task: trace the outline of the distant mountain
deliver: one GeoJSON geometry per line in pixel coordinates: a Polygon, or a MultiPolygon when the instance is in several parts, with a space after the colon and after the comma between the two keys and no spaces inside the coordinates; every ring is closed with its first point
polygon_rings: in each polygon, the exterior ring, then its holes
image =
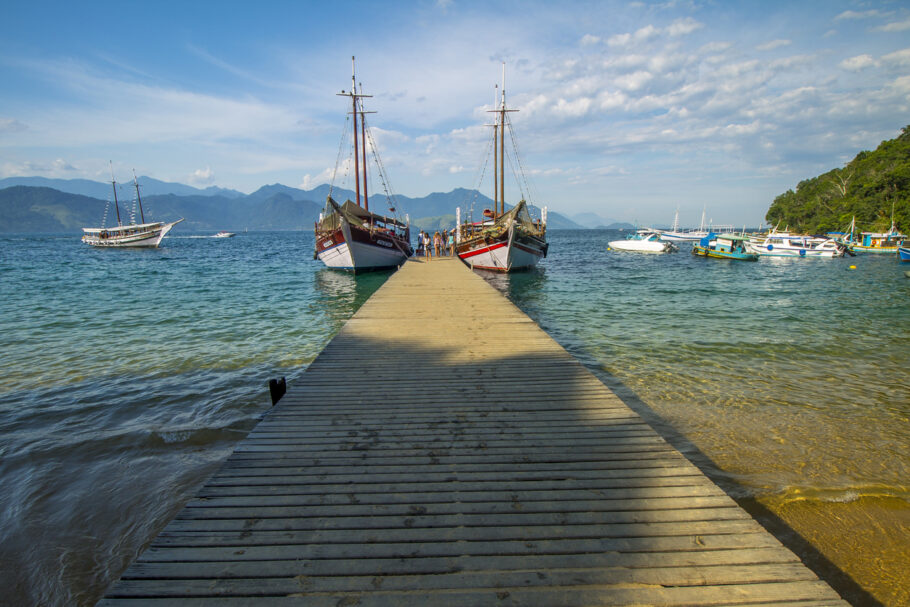
{"type": "Polygon", "coordinates": [[[633,230],[638,229],[633,224],[622,222],[615,222],[608,225],[600,225],[596,229],[622,230],[633,230]]]}
{"type": "MultiPolygon", "coordinates": [[[[52,179],[40,177],[11,177],[0,180],[0,189],[16,186],[47,187],[63,192],[105,200],[111,197],[112,190],[110,182],[105,183],[82,179],[52,179]]],[[[245,196],[242,192],[211,186],[203,190],[182,184],[166,182],[143,176],[139,176],[138,180],[142,196],[173,194],[183,196],[199,195],[210,196],[221,196],[227,198],[237,198],[245,196]]],[[[134,195],[134,187],[131,180],[124,182],[118,182],[118,198],[122,197],[131,200],[134,195]]]]}
{"type": "MultiPolygon", "coordinates": [[[[180,184],[171,184],[143,177],[139,181],[146,221],[161,221],[185,218],[181,228],[188,231],[231,230],[290,230],[311,229],[323,208],[330,189],[326,184],[307,190],[276,184],[267,185],[248,195],[232,190],[213,188],[201,190],[180,184]]],[[[98,226],[110,197],[111,185],[85,180],[55,180],[32,177],[0,179],[0,232],[77,231],[83,227],[98,226]],[[7,185],[22,181],[34,183],[54,183],[78,192],[33,185],[7,185]],[[90,196],[79,192],[96,192],[90,196]]],[[[422,198],[395,196],[396,213],[409,216],[415,229],[449,229],[455,225],[455,209],[460,206],[464,220],[472,216],[479,218],[484,208],[492,208],[493,201],[479,192],[459,188],[449,192],[436,192],[422,198]]],[[[568,218],[555,212],[548,212],[548,224],[551,229],[578,229],[582,227],[568,218]]],[[[125,186],[118,196],[123,221],[128,222],[128,208],[133,208],[134,190],[125,186]]],[[[389,204],[384,195],[373,194],[369,199],[371,211],[389,214],[389,204]]],[[[355,197],[354,192],[336,187],[331,196],[340,203],[355,197]]],[[[106,225],[115,225],[114,211],[110,209],[106,225]]],[[[532,215],[540,216],[540,209],[531,206],[532,215]]]]}
{"type": "Polygon", "coordinates": [[[571,218],[574,222],[585,228],[599,229],[606,225],[617,223],[614,219],[606,219],[593,212],[574,214],[571,218]]]}

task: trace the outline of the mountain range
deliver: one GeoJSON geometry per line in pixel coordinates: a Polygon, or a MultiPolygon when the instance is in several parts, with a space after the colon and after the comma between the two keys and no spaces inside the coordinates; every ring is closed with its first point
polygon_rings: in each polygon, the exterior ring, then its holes
{"type": "MultiPolygon", "coordinates": [[[[182,230],[194,231],[229,230],[310,230],[323,208],[331,187],[322,185],[308,191],[279,184],[267,185],[250,194],[214,187],[200,189],[186,185],[138,177],[145,221],[168,221],[183,217],[182,230]]],[[[107,225],[115,225],[114,208],[107,208],[112,194],[111,185],[87,180],[62,180],[37,177],[0,178],[0,232],[63,232],[80,231],[82,227],[99,226],[104,215],[107,225]]],[[[414,229],[432,230],[453,227],[455,223],[455,208],[460,206],[466,218],[472,211],[478,217],[484,208],[492,207],[494,201],[476,191],[459,188],[446,193],[436,192],[421,198],[395,196],[396,212],[409,216],[414,229]]],[[[118,184],[117,196],[122,223],[128,223],[134,207],[135,191],[133,184],[118,184]]],[[[581,229],[585,227],[558,213],[548,212],[548,225],[553,229],[581,229]]],[[[373,195],[369,200],[373,212],[390,213],[386,197],[373,195]]],[[[354,197],[354,192],[337,188],[332,191],[333,198],[340,201],[354,197]]],[[[539,215],[539,209],[532,207],[532,214],[539,215]]]]}

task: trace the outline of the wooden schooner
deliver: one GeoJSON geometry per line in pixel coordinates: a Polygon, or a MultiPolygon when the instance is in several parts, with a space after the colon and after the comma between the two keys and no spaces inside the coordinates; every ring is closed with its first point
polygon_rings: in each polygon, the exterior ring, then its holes
{"type": "MultiPolygon", "coordinates": [[[[370,212],[367,188],[367,138],[369,131],[366,125],[365,112],[361,99],[369,96],[358,92],[352,56],[352,89],[348,92],[342,91],[339,95],[351,97],[353,122],[353,159],[355,186],[355,201],[348,200],[340,206],[332,197],[330,190],[324,211],[315,225],[315,257],[322,261],[327,267],[358,272],[398,267],[412,255],[409,226],[407,221],[370,212]]],[[[371,150],[376,160],[384,184],[388,184],[376,148],[371,139],[371,150]]],[[[390,213],[395,210],[389,198],[390,213]]]]}
{"type": "MultiPolygon", "coordinates": [[[[507,125],[512,135],[508,114],[517,110],[507,108],[505,92],[505,64],[503,64],[503,83],[499,100],[494,100],[494,112],[497,118],[492,125],[494,166],[494,209],[484,209],[482,220],[476,222],[471,218],[461,222],[461,208],[456,209],[456,250],[458,257],[472,268],[508,272],[532,268],[547,254],[548,244],[546,237],[546,206],[542,211],[541,219],[535,221],[530,215],[527,202],[522,198],[511,210],[505,211],[505,139],[507,125]]],[[[514,152],[517,160],[517,148],[514,152]]]]}

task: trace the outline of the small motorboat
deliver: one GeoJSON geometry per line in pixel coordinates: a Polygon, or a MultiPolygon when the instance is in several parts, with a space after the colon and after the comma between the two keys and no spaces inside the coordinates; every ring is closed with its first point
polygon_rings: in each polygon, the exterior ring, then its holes
{"type": "Polygon", "coordinates": [[[678,248],[674,243],[662,241],[660,232],[652,229],[638,229],[636,233],[623,240],[611,241],[608,248],[624,251],[662,253],[676,252],[678,248]]]}
{"type": "Polygon", "coordinates": [[[692,254],[699,256],[726,259],[750,261],[758,261],[759,255],[755,253],[746,250],[746,244],[748,241],[748,237],[739,235],[727,234],[716,235],[712,233],[693,245],[692,254]]]}
{"type": "Polygon", "coordinates": [[[898,254],[900,262],[910,262],[910,246],[902,246],[898,248],[898,254]]]}
{"type": "Polygon", "coordinates": [[[220,231],[213,236],[213,238],[227,238],[235,236],[235,233],[230,232],[226,231],[220,231]]]}

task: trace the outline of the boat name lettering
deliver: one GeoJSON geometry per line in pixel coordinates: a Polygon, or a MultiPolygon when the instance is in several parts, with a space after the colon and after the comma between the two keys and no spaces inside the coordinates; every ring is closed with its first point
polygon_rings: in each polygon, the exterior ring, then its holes
{"type": "Polygon", "coordinates": [[[327,248],[334,244],[334,243],[333,239],[329,238],[321,243],[321,247],[327,248]]]}
{"type": "Polygon", "coordinates": [[[380,239],[376,239],[375,243],[381,246],[392,248],[394,247],[393,243],[389,241],[380,239]]]}

